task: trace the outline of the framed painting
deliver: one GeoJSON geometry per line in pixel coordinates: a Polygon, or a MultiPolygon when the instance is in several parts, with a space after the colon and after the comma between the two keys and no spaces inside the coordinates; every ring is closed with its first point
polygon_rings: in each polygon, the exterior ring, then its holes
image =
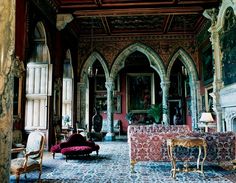
{"type": "Polygon", "coordinates": [[[205,88],[205,106],[206,112],[214,112],[213,109],[213,99],[212,95],[213,91],[213,86],[211,85],[205,88]]]}
{"type": "Polygon", "coordinates": [[[106,80],[105,75],[97,75],[95,78],[95,91],[98,92],[106,92],[106,88],[105,84],[106,80]]]}
{"type": "Polygon", "coordinates": [[[190,97],[190,89],[189,80],[185,80],[184,83],[185,95],[186,99],[188,97],[190,97]]]}
{"type": "Polygon", "coordinates": [[[181,82],[182,82],[181,80],[181,76],[178,72],[177,74],[171,74],[170,78],[171,84],[170,82],[170,87],[169,92],[170,90],[170,96],[173,97],[178,97],[182,95],[181,82]]]}
{"type": "MultiPolygon", "coordinates": [[[[96,96],[96,102],[95,100],[96,107],[98,107],[99,108],[101,112],[106,112],[107,110],[107,96],[96,96]]],[[[114,112],[117,113],[121,113],[121,95],[116,95],[118,96],[114,96],[113,101],[114,99],[114,112]]]]}
{"type": "Polygon", "coordinates": [[[206,111],[205,102],[205,95],[202,95],[201,97],[202,111],[206,111]]]}
{"type": "Polygon", "coordinates": [[[202,62],[202,77],[205,84],[208,84],[212,82],[213,80],[213,57],[211,44],[209,44],[206,48],[202,50],[201,56],[202,62]]]}
{"type": "Polygon", "coordinates": [[[151,104],[154,104],[155,100],[155,89],[154,84],[155,86],[154,78],[154,74],[152,73],[128,73],[127,76],[126,81],[127,97],[126,95],[127,101],[127,114],[128,112],[139,113],[146,113],[148,108],[150,108],[151,104]]]}
{"type": "MultiPolygon", "coordinates": [[[[106,92],[107,90],[105,85],[106,81],[105,75],[101,74],[99,75],[97,75],[95,79],[95,91],[98,92],[106,92]]],[[[114,82],[115,84],[115,86],[114,91],[115,91],[119,92],[120,90],[120,78],[118,74],[114,82]]]]}

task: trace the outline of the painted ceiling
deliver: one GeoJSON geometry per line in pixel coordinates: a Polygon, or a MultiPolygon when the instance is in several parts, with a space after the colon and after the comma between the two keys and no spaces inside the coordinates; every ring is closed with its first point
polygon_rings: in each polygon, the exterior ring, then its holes
{"type": "Polygon", "coordinates": [[[142,34],[155,34],[159,35],[170,34],[195,34],[199,30],[206,20],[206,18],[202,15],[204,10],[213,8],[219,6],[219,0],[149,0],[145,1],[137,0],[54,0],[58,8],[58,13],[68,13],[73,15],[74,19],[72,23],[74,27],[76,27],[77,31],[80,36],[99,35],[103,36],[110,35],[118,36],[119,35],[142,34]]]}

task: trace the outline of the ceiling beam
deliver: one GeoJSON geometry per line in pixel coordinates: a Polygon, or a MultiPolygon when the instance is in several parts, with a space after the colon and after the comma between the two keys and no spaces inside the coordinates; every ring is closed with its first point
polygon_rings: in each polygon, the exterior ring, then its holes
{"type": "Polygon", "coordinates": [[[77,9],[89,8],[96,7],[98,5],[104,8],[114,8],[119,7],[117,8],[137,7],[150,7],[157,6],[155,7],[166,6],[175,6],[179,5],[180,6],[182,5],[187,6],[191,5],[206,6],[214,6],[219,4],[219,1],[217,0],[190,0],[173,0],[165,1],[167,0],[151,1],[144,1],[134,0],[130,1],[128,0],[120,2],[118,1],[105,1],[105,2],[101,0],[94,0],[94,4],[89,1],[77,1],[79,2],[66,0],[61,0],[61,8],[64,9],[72,8],[77,9]]]}
{"type": "Polygon", "coordinates": [[[121,9],[113,9],[85,10],[81,10],[75,11],[73,14],[76,16],[81,17],[85,17],[104,16],[128,16],[133,15],[131,16],[138,15],[136,16],[140,15],[144,16],[145,15],[166,15],[173,14],[171,15],[196,14],[200,14],[205,10],[201,7],[197,6],[195,7],[189,7],[167,8],[141,8],[121,9]]]}

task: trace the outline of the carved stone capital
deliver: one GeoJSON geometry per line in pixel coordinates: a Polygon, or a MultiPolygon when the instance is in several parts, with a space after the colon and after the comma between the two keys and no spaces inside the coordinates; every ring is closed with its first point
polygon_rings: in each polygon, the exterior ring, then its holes
{"type": "Polygon", "coordinates": [[[57,19],[56,26],[59,31],[60,31],[65,28],[65,26],[73,20],[73,16],[70,14],[57,14],[57,19]]]}
{"type": "Polygon", "coordinates": [[[114,81],[109,81],[105,83],[106,88],[110,91],[113,91],[115,87],[114,81]]]}
{"type": "Polygon", "coordinates": [[[87,89],[86,88],[86,84],[81,82],[77,83],[77,85],[78,89],[83,90],[87,89]]]}
{"type": "Polygon", "coordinates": [[[20,61],[19,57],[17,55],[14,59],[13,57],[13,62],[11,70],[13,75],[16,77],[20,78],[24,76],[24,73],[25,69],[23,61],[20,61]]]}
{"type": "Polygon", "coordinates": [[[161,82],[161,88],[164,89],[169,89],[170,85],[170,81],[163,81],[165,82],[161,82]]]}
{"type": "Polygon", "coordinates": [[[218,10],[214,8],[210,9],[206,9],[203,13],[203,14],[207,19],[211,20],[212,24],[212,26],[216,24],[217,18],[218,10]]]}

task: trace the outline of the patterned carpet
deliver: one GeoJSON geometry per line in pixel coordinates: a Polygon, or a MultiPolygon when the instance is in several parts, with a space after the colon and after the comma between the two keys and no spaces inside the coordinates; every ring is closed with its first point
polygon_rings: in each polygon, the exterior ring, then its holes
{"type": "MultiPolygon", "coordinates": [[[[113,142],[97,142],[101,148],[98,157],[94,152],[88,157],[81,156],[74,159],[70,159],[66,162],[64,158],[61,154],[57,154],[53,160],[51,154],[46,152],[44,156],[42,179],[43,183],[89,183],[162,183],[170,183],[174,182],[189,183],[213,183],[222,182],[229,183],[236,182],[236,171],[226,170],[216,165],[206,164],[204,167],[205,177],[197,173],[177,173],[176,181],[170,177],[170,162],[140,162],[135,165],[135,169],[136,173],[131,173],[130,171],[129,154],[127,142],[121,141],[117,141],[113,142]]],[[[37,172],[33,173],[27,174],[27,180],[22,174],[21,178],[21,182],[36,182],[38,174],[37,172]]],[[[11,175],[11,182],[15,182],[15,177],[11,175]]]]}

